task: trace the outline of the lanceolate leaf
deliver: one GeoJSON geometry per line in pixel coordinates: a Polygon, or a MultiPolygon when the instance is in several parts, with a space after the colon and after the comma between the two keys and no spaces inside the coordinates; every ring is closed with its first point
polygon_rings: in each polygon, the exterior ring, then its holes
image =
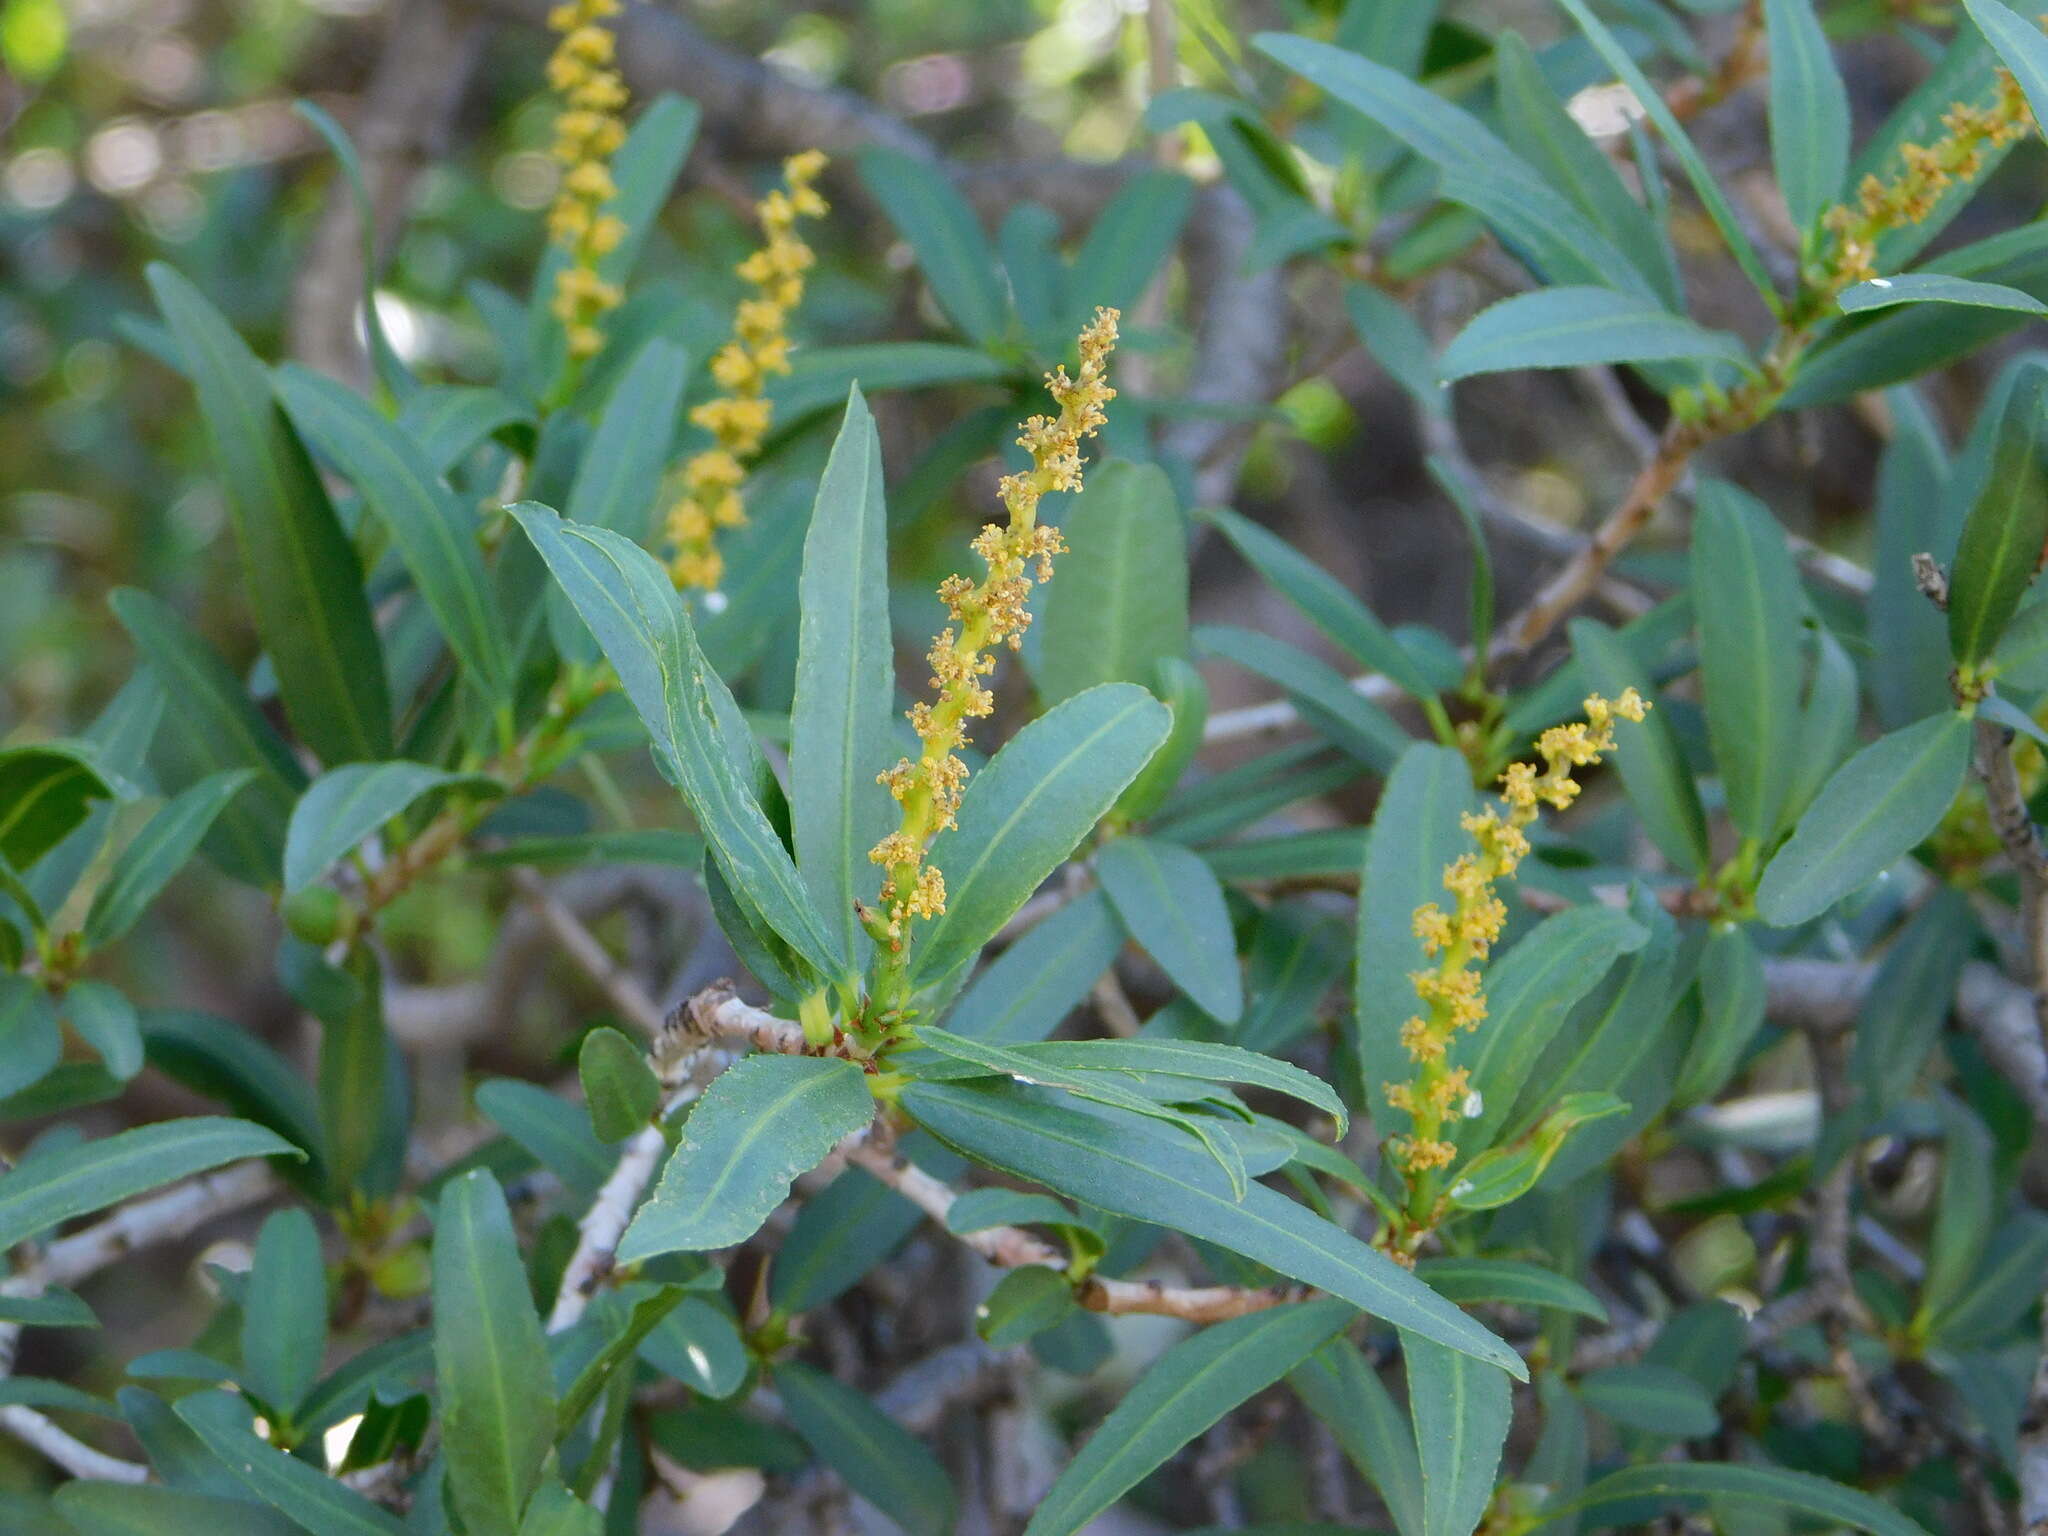
{"type": "Polygon", "coordinates": [[[805,547],[799,599],[798,657],[791,714],[791,812],[797,867],[838,950],[851,956],[864,941],[853,911],[857,902],[873,902],[879,872],[866,855],[888,828],[893,802],[874,776],[891,760],[890,719],[893,687],[881,450],[873,418],[856,388],[818,490],[805,547]]]}
{"type": "Polygon", "coordinates": [[[875,1112],[861,1069],[841,1058],[761,1055],[747,1058],[722,1074],[702,1098],[684,1125],[682,1142],[669,1161],[655,1193],[635,1217],[619,1243],[619,1261],[631,1263],[663,1253],[714,1250],[746,1241],[787,1197],[791,1181],[823,1160],[842,1139],[866,1127],[875,1112]]]}
{"type": "Polygon", "coordinates": [[[930,863],[945,874],[947,907],[915,947],[911,969],[913,984],[936,982],[970,960],[1092,830],[1164,739],[1170,724],[1170,712],[1141,687],[1107,683],[1072,697],[1023,729],[969,782],[954,829],[940,835],[931,848],[930,863]]]}
{"type": "Polygon", "coordinates": [[[230,1531],[239,1536],[302,1536],[305,1528],[280,1513],[244,1499],[157,1485],[134,1485],[82,1480],[63,1484],[53,1496],[53,1503],[70,1529],[82,1536],[221,1536],[230,1531]]]}
{"type": "Polygon", "coordinates": [[[110,780],[91,749],[75,742],[50,742],[0,749],[0,856],[17,871],[25,871],[87,818],[95,801],[109,799],[121,792],[133,794],[132,788],[110,780]]]}
{"type": "Polygon", "coordinates": [[[1298,1067],[1251,1050],[1196,1041],[1139,1039],[1060,1041],[1017,1048],[1020,1055],[1058,1067],[1085,1070],[1154,1073],[1165,1076],[1241,1084],[1287,1095],[1313,1106],[1334,1117],[1341,1135],[1347,1119],[1341,1100],[1327,1084],[1298,1067]]]}
{"type": "Polygon", "coordinates": [[[504,1197],[493,1175],[476,1169],[445,1187],[437,1209],[433,1252],[434,1360],[448,1478],[454,1505],[471,1531],[516,1531],[527,1500],[540,1480],[555,1434],[555,1400],[547,1353],[504,1197]]]}
{"type": "Polygon", "coordinates": [[[675,343],[657,338],[640,348],[615,386],[583,455],[566,504],[566,517],[577,523],[608,528],[637,540],[647,538],[689,368],[689,356],[675,343]]]}
{"type": "Polygon", "coordinates": [[[1423,1531],[1426,1536],[1467,1536],[1476,1528],[1492,1496],[1511,1411],[1510,1381],[1500,1370],[1426,1339],[1404,1333],[1403,1338],[1412,1417],[1421,1466],[1423,1490],[1423,1531]]]}
{"type": "Polygon", "coordinates": [[[1060,909],[1008,947],[967,986],[944,1017],[945,1027],[961,1035],[1005,1044],[1044,1039],[1080,1003],[1127,942],[1122,928],[1101,891],[1093,891],[1060,909]]]}
{"type": "Polygon", "coordinates": [[[273,1411],[290,1418],[314,1383],[325,1351],[328,1322],[327,1286],[318,1232],[304,1208],[290,1207],[273,1213],[264,1223],[255,1246],[241,1332],[241,1354],[247,1387],[273,1411]]]}
{"type": "Polygon", "coordinates": [[[1221,1023],[1235,1023],[1243,1012],[1243,990],[1229,914],[1218,881],[1198,855],[1173,843],[1124,836],[1113,841],[1095,858],[1096,873],[1125,927],[1191,1000],[1221,1023]]]}
{"type": "Polygon", "coordinates": [[[279,372],[277,390],[289,414],[313,445],[356,485],[366,505],[384,526],[464,671],[490,701],[502,698],[512,679],[509,643],[479,549],[477,519],[439,478],[438,469],[405,432],[344,386],[297,364],[279,372]]]}
{"type": "Polygon", "coordinates": [[[1201,654],[1221,657],[1271,680],[1285,690],[1304,718],[1338,746],[1376,772],[1386,773],[1413,739],[1378,705],[1360,694],[1348,679],[1324,662],[1264,633],[1232,625],[1203,625],[1196,632],[1196,645],[1201,654]]]}
{"type": "Polygon", "coordinates": [[[936,163],[921,161],[896,150],[876,147],[864,152],[860,164],[861,178],[917,256],[918,263],[943,309],[977,342],[1001,339],[1010,322],[995,255],[973,212],[936,163]]]}
{"type": "MultiPolygon", "coordinates": [[[[1665,856],[1693,874],[1705,872],[1711,856],[1705,818],[1694,779],[1683,758],[1666,712],[1654,707],[1641,722],[1616,720],[1616,764],[1646,832],[1665,856]]],[[[1655,705],[1655,691],[1647,672],[1614,633],[1590,619],[1578,619],[1568,626],[1574,655],[1591,689],[1613,699],[1632,686],[1655,705]]]]}
{"type": "Polygon", "coordinates": [[[1862,749],[1831,776],[1765,872],[1756,896],[1759,913],[1774,926],[1789,926],[1816,916],[1872,879],[1931,833],[1951,804],[1968,767],[1972,722],[1950,711],[1892,733],[1862,749]]]}
{"type": "Polygon", "coordinates": [[[0,1180],[0,1248],[8,1248],[60,1222],[107,1207],[161,1185],[240,1159],[281,1155],[298,1157],[298,1150],[263,1128],[240,1120],[200,1117],[165,1121],[55,1150],[33,1154],[0,1180]]]}
{"type": "Polygon", "coordinates": [[[278,679],[281,698],[297,732],[327,765],[390,756],[390,706],[382,658],[358,562],[308,456],[273,397],[269,377],[247,346],[189,282],[170,268],[158,263],[149,269],[150,285],[192,371],[210,446],[234,523],[249,603],[278,679]]]}
{"type": "Polygon", "coordinates": [[[257,769],[257,778],[220,813],[204,847],[231,875],[257,885],[278,880],[291,804],[306,780],[303,771],[229,669],[174,613],[154,597],[129,588],[112,594],[109,604],[134,641],[141,660],[160,681],[167,705],[160,735],[173,760],[172,790],[184,789],[217,771],[246,767],[257,769]]]}
{"type": "Polygon", "coordinates": [[[1043,1498],[1026,1529],[1026,1536],[1072,1536],[1189,1442],[1245,1400],[1295,1368],[1346,1326],[1356,1311],[1342,1302],[1325,1300],[1267,1310],[1208,1327],[1167,1351],[1119,1402],[1043,1498]]]}
{"type": "Polygon", "coordinates": [[[1765,843],[1778,832],[1797,763],[1800,679],[1796,666],[1804,600],[1783,532],[1768,510],[1745,493],[1720,481],[1703,485],[1695,520],[1691,567],[1700,633],[1700,668],[1709,729],[1732,820],[1744,835],[1765,843]]]}
{"type": "Polygon", "coordinates": [[[1976,281],[1932,272],[1917,272],[1862,281],[1842,293],[1838,305],[1847,314],[1906,304],[1935,303],[2010,310],[2036,315],[2048,315],[2048,306],[2026,292],[2000,284],[1976,281]]]}
{"type": "Polygon", "coordinates": [[[1322,633],[1364,667],[1382,673],[1412,696],[1426,699],[1437,691],[1412,655],[1369,608],[1326,571],[1263,526],[1226,509],[1208,509],[1198,515],[1225,535],[1248,563],[1322,633]]]}
{"type": "Polygon", "coordinates": [[[1498,1303],[1566,1311],[1603,1323],[1609,1315],[1605,1306],[1579,1282],[1538,1264],[1508,1259],[1445,1257],[1419,1261],[1415,1272],[1444,1297],[1459,1303],[1498,1303]]]}
{"type": "Polygon", "coordinates": [[[256,769],[242,768],[215,773],[176,796],[149,820],[122,852],[103,886],[96,892],[81,934],[88,947],[99,948],[127,933],[170,879],[184,866],[226,806],[256,777],[256,769]]]}
{"type": "Polygon", "coordinates": [[[16,973],[0,973],[0,1096],[12,1095],[41,1081],[59,1062],[63,1047],[57,1012],[51,997],[35,979],[16,973]]]}
{"type": "Polygon", "coordinates": [[[2021,86],[2037,121],[2048,119],[2048,40],[2033,22],[1999,0],[1965,0],[1965,9],[2021,86]]]}
{"type": "Polygon", "coordinates": [[[799,1361],[778,1365],[774,1377],[793,1426],[817,1456],[911,1536],[946,1536],[953,1528],[956,1498],[945,1471],[928,1450],[861,1394],[799,1361]]]}
{"type": "Polygon", "coordinates": [[[1379,1492],[1402,1536],[1423,1536],[1423,1489],[1418,1454],[1411,1425],[1362,1353],[1347,1338],[1334,1339],[1290,1374],[1289,1383],[1313,1413],[1329,1428],[1346,1455],[1379,1492]]]}
{"type": "Polygon", "coordinates": [[[1821,213],[1838,200],[1845,180],[1850,150],[1850,116],[1847,92],[1811,0],[1767,0],[1764,8],[1770,69],[1770,134],[1775,174],[1794,223],[1806,239],[1814,238],[1821,213]]]}
{"type": "Polygon", "coordinates": [[[604,650],[653,739],[658,764],[685,795],[731,887],[823,977],[843,975],[851,959],[831,938],[786,849],[735,765],[714,707],[721,687],[711,675],[674,586],[655,558],[617,533],[568,524],[546,507],[524,502],[512,510],[604,650]]]}
{"type": "Polygon", "coordinates": [[[181,1399],[176,1406],[177,1416],[258,1500],[284,1512],[311,1536],[408,1536],[408,1527],[388,1512],[311,1464],[272,1447],[253,1432],[248,1406],[226,1391],[204,1391],[181,1399]]]}
{"type": "Polygon", "coordinates": [[[1043,698],[1053,704],[1103,682],[1150,683],[1161,657],[1184,655],[1188,643],[1186,534],[1171,483],[1161,467],[1113,460],[1091,470],[1085,490],[1071,501],[1059,524],[1070,550],[1044,597],[1042,645],[1035,672],[1043,698]]]}
{"type": "Polygon", "coordinates": [[[968,1156],[1119,1214],[1171,1227],[1239,1253],[1400,1325],[1497,1364],[1522,1378],[1526,1370],[1512,1350],[1373,1249],[1274,1191],[1254,1183],[1242,1201],[1233,1198],[1224,1172],[1191,1142],[1162,1126],[1010,1084],[914,1083],[903,1091],[902,1105],[919,1122],[968,1156]]]}
{"type": "Polygon", "coordinates": [[[2039,565],[2048,534],[2048,471],[2043,470],[2044,426],[2048,426],[2048,367],[2036,364],[2014,379],[1996,428],[1989,469],[1965,521],[1951,575],[1948,610],[1951,651],[1958,664],[1973,665],[1984,659],[1997,643],[2039,565]]]}
{"type": "Polygon", "coordinates": [[[1643,297],[1594,286],[1567,286],[1542,289],[1503,300],[1480,312],[1450,344],[1438,361],[1443,378],[1452,380],[1477,374],[1510,370],[1681,359],[1711,359],[1741,364],[1748,358],[1739,341],[1726,333],[1709,331],[1643,297]]]}
{"type": "Polygon", "coordinates": [[[1868,1495],[1821,1477],[1774,1466],[1689,1462],[1657,1462],[1634,1466],[1611,1474],[1586,1489],[1570,1508],[1591,1514],[1606,1506],[1660,1498],[1723,1501],[1739,1506],[1754,1505],[1809,1516],[1826,1523],[1843,1525],[1878,1536],[1927,1536],[1920,1525],[1868,1495]]]}
{"type": "Polygon", "coordinates": [[[495,793],[501,788],[489,775],[453,773],[412,761],[350,764],[326,773],[306,791],[291,815],[284,857],[284,878],[287,891],[301,890],[323,876],[332,865],[384,824],[431,790],[457,787],[495,793]]]}

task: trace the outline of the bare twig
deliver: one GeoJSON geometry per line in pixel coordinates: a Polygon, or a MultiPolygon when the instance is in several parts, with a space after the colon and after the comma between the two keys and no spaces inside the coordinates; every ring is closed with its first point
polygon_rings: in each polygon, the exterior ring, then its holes
{"type": "Polygon", "coordinates": [[[0,1407],[0,1427],[76,1478],[136,1484],[150,1480],[148,1467],[103,1453],[81,1442],[38,1411],[18,1404],[0,1407]]]}

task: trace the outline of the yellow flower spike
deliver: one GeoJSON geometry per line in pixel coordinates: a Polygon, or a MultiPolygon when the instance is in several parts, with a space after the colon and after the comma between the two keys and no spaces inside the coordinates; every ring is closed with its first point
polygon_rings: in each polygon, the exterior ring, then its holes
{"type": "Polygon", "coordinates": [[[1512,762],[1500,777],[1503,810],[1492,806],[1461,818],[1475,850],[1461,854],[1444,870],[1443,885],[1451,904],[1426,903],[1414,913],[1413,931],[1432,965],[1409,977],[1423,1010],[1404,1023],[1399,1040],[1417,1070],[1409,1081],[1385,1085],[1388,1104],[1410,1116],[1411,1132],[1390,1138],[1387,1146],[1410,1187],[1409,1214],[1417,1241],[1433,1221],[1434,1183],[1428,1176],[1452,1163],[1456,1151],[1444,1134],[1448,1126],[1472,1113],[1468,1070],[1447,1066],[1450,1045],[1459,1033],[1477,1028],[1488,1015],[1480,968],[1503,931],[1508,911],[1495,890],[1497,882],[1512,877],[1531,849],[1526,830],[1546,806],[1563,810],[1580,792],[1573,772],[1596,764],[1615,747],[1614,721],[1642,721],[1649,705],[1631,688],[1612,701],[1594,694],[1584,701],[1584,721],[1548,728],[1537,740],[1537,762],[1512,762]]]}
{"type": "Polygon", "coordinates": [[[716,529],[744,525],[745,461],[758,453],[772,423],[772,404],[763,393],[769,378],[790,372],[787,316],[801,302],[805,274],[816,261],[812,250],[793,232],[799,217],[823,217],[829,207],[811,185],[828,162],[822,153],[811,149],[784,161],[784,189],[771,190],[756,206],[756,216],[768,240],[734,269],[756,291],[736,307],[733,336],[712,359],[711,374],[722,395],[693,408],[690,419],[712,435],[715,443],[683,468],[680,492],[667,513],[667,538],[673,547],[670,574],[678,587],[716,590],[724,569],[715,547],[716,529]]]}
{"type": "MultiPolygon", "coordinates": [[[[915,704],[909,717],[922,746],[918,758],[905,758],[878,778],[901,805],[901,825],[870,850],[870,860],[885,869],[880,912],[869,921],[870,930],[885,947],[884,970],[899,980],[906,962],[912,920],[935,916],[944,910],[944,877],[924,860],[932,839],[953,824],[968,772],[956,750],[968,742],[968,722],[993,710],[993,696],[980,680],[993,672],[1000,648],[1018,649],[1031,617],[1027,607],[1032,585],[1050,579],[1052,558],[1065,549],[1057,530],[1036,523],[1038,505],[1047,492],[1081,488],[1080,445],[1106,422],[1104,407],[1115,395],[1105,372],[1117,340],[1118,311],[1104,307],[1079,336],[1080,373],[1071,379],[1062,366],[1046,377],[1047,388],[1061,409],[1057,417],[1033,416],[1023,425],[1018,441],[1032,456],[1032,468],[1005,476],[999,484],[1009,523],[986,525],[970,546],[987,568],[980,583],[952,575],[938,589],[953,622],[937,636],[929,653],[934,701],[915,704]]],[[[895,1005],[887,985],[877,985],[886,1007],[895,1005]]]]}
{"type": "Polygon", "coordinates": [[[570,0],[549,12],[549,25],[561,38],[546,68],[549,86],[564,102],[556,121],[553,155],[565,170],[547,221],[550,239],[567,251],[571,261],[558,273],[551,311],[562,323],[570,359],[581,363],[601,350],[605,339],[600,321],[623,300],[617,287],[600,279],[597,263],[624,238],[625,224],[602,209],[617,195],[608,160],[625,138],[619,116],[628,98],[623,82],[612,66],[617,46],[613,33],[603,22],[619,10],[615,0],[570,0]]]}

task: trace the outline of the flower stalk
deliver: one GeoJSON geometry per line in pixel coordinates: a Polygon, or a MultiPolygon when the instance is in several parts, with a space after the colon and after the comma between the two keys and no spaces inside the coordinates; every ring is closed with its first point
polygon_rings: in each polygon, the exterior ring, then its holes
{"type": "Polygon", "coordinates": [[[713,359],[710,370],[722,394],[693,408],[690,420],[710,433],[714,443],[683,466],[680,493],[667,514],[667,535],[673,547],[670,574],[678,587],[715,591],[723,578],[724,561],[717,547],[718,531],[746,523],[742,489],[751,459],[758,454],[773,419],[773,405],[764,393],[769,378],[790,372],[787,318],[801,301],[814,253],[796,232],[799,219],[824,216],[829,207],[813,185],[828,161],[813,149],[791,157],[784,163],[785,188],[772,189],[756,208],[767,240],[735,269],[755,292],[738,304],[732,336],[713,359]]]}
{"type": "Polygon", "coordinates": [[[614,65],[616,37],[605,21],[619,12],[619,0],[568,0],[550,12],[549,25],[561,38],[546,67],[549,86],[563,101],[552,152],[564,173],[547,219],[550,238],[570,256],[557,275],[551,311],[563,327],[569,359],[579,365],[597,354],[605,343],[600,321],[623,300],[619,287],[600,276],[600,260],[618,246],[627,232],[623,220],[605,210],[618,194],[609,162],[626,137],[621,117],[628,91],[614,65]]]}
{"type": "Polygon", "coordinates": [[[939,833],[953,826],[968,772],[957,750],[968,743],[971,722],[992,712],[994,697],[985,683],[1002,648],[1017,650],[1031,621],[1028,605],[1032,586],[1050,580],[1053,557],[1065,550],[1057,529],[1037,523],[1038,504],[1047,493],[1082,489],[1081,445],[1105,424],[1105,406],[1116,394],[1107,381],[1107,363],[1117,341],[1118,311],[1101,307],[1079,337],[1079,367],[1073,378],[1060,366],[1045,378],[1059,414],[1030,416],[1016,441],[1030,453],[1031,467],[1003,477],[999,487],[1008,522],[986,524],[971,546],[986,568],[979,583],[955,573],[938,587],[952,621],[935,639],[928,654],[934,699],[916,704],[909,714],[921,751],[878,776],[901,806],[900,824],[871,849],[869,859],[884,869],[879,911],[863,912],[862,921],[881,949],[874,997],[885,1008],[899,1006],[914,922],[942,914],[946,898],[943,873],[926,859],[929,846],[939,833]]]}

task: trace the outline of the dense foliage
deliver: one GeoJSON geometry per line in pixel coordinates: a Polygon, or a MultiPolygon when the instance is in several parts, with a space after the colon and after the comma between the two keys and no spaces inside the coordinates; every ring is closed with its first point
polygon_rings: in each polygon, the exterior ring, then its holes
{"type": "MultiPolygon", "coordinates": [[[[0,587],[43,605],[8,633],[10,731],[0,752],[1,1524],[28,1533],[554,1536],[764,1529],[1296,1531],[2048,1531],[2048,1194],[2035,1145],[2048,1113],[2048,609],[2048,355],[2016,348],[2048,306],[2048,226],[2008,216],[2048,115],[2048,33],[2011,7],[1558,0],[1556,13],[1398,0],[983,15],[1030,37],[1073,160],[949,159],[904,119],[816,76],[860,21],[791,21],[771,66],[670,11],[570,0],[545,17],[417,3],[393,13],[359,112],[297,107],[329,199],[290,215],[261,164],[182,224],[157,207],[154,260],[28,281],[9,302],[56,450],[27,464],[195,546],[104,596],[45,558],[64,498],[22,478],[0,587]],[[1414,569],[1449,578],[1456,604],[1367,603],[1327,557],[1379,546],[1392,519],[1343,491],[1315,508],[1366,379],[1430,451],[1414,569]],[[1568,532],[1470,460],[1459,435],[1585,437],[1584,412],[1542,406],[1563,376],[1640,455],[1604,517],[1568,532]],[[1757,448],[1786,422],[1875,441],[1854,518],[1817,521],[1757,448]],[[106,370],[118,337],[125,392],[85,402],[124,446],[84,468],[73,367],[106,370]],[[499,120],[424,172],[407,156],[455,131],[470,69],[499,120]],[[306,244],[285,341],[263,332],[282,227],[306,244]],[[161,505],[185,448],[147,412],[191,423],[200,487],[161,505]]],[[[6,0],[0,45],[19,76],[3,238],[26,272],[105,213],[61,181],[97,83],[91,19],[6,0]]],[[[959,19],[885,8],[883,92],[913,116],[959,111],[959,19]]],[[[96,196],[125,184],[113,127],[86,131],[96,196]]]]}

